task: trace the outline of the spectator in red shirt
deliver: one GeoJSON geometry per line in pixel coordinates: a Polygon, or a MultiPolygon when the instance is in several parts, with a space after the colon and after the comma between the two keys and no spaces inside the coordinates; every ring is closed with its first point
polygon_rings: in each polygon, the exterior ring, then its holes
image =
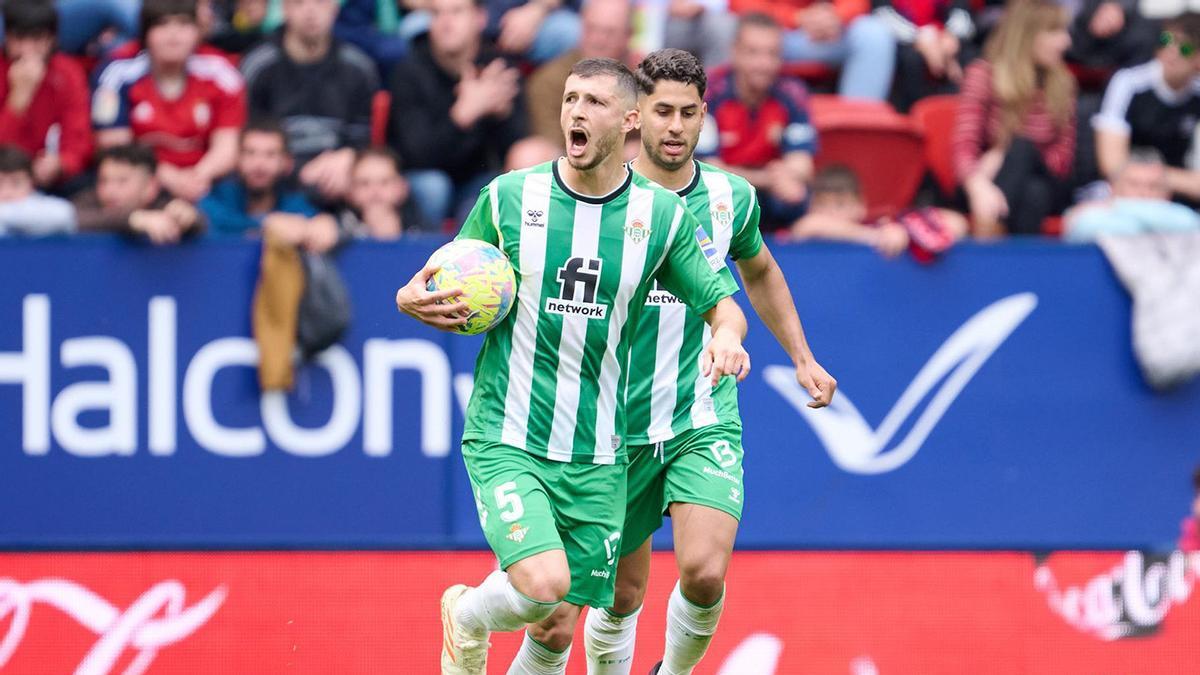
{"type": "Polygon", "coordinates": [[[745,177],[758,190],[764,230],[775,230],[788,226],[804,212],[808,184],[813,172],[813,157],[817,148],[817,135],[808,115],[806,90],[799,80],[781,76],[782,29],[769,15],[749,14],[740,19],[734,43],[731,69],[713,72],[706,96],[708,118],[696,149],[697,156],[745,177]]]}
{"type": "Polygon", "coordinates": [[[782,56],[787,61],[815,61],[841,68],[838,92],[841,96],[878,100],[886,99],[892,83],[895,64],[896,46],[894,38],[882,20],[869,14],[870,0],[730,0],[730,9],[737,14],[762,13],[770,15],[786,30],[782,46],[782,56]]]}
{"type": "Polygon", "coordinates": [[[4,5],[3,16],[7,31],[0,63],[0,97],[5,102],[0,114],[0,143],[17,145],[33,158],[32,171],[37,188],[49,189],[75,177],[87,167],[94,148],[88,116],[88,90],[85,76],[80,67],[70,58],[56,52],[57,15],[52,4],[30,0],[11,0],[4,5]]]}
{"type": "Polygon", "coordinates": [[[1065,10],[1051,0],[1015,0],[1009,7],[986,45],[984,57],[966,68],[952,140],[956,176],[965,191],[977,237],[996,237],[1008,234],[1040,234],[1043,219],[1067,206],[1068,180],[1073,168],[1076,134],[1075,81],[1062,59],[1070,43],[1065,10]]]}
{"type": "Polygon", "coordinates": [[[239,130],[245,120],[245,93],[241,75],[228,61],[219,56],[195,53],[200,40],[195,0],[146,0],[142,13],[144,51],[133,58],[114,61],[102,70],[94,96],[92,114],[101,148],[137,141],[153,148],[159,161],[158,179],[171,194],[194,202],[207,193],[213,181],[229,172],[236,164],[239,130]]]}

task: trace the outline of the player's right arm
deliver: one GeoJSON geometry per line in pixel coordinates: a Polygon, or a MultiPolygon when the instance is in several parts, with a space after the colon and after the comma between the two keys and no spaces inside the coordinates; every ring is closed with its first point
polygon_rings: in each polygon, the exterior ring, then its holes
{"type": "MultiPolygon", "coordinates": [[[[460,301],[440,304],[444,301],[456,299],[462,294],[462,289],[446,289],[430,292],[427,287],[430,279],[440,268],[428,264],[416,273],[408,283],[397,291],[396,304],[400,311],[432,327],[453,333],[455,327],[465,324],[466,319],[463,315],[467,310],[466,304],[460,301]]],[[[456,239],[478,239],[497,246],[501,245],[498,227],[494,220],[494,205],[492,199],[495,183],[483,188],[475,205],[465,221],[456,239]]]]}

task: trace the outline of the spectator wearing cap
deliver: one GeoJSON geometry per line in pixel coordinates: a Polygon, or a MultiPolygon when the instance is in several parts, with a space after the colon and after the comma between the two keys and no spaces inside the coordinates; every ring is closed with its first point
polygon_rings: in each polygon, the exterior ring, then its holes
{"type": "Polygon", "coordinates": [[[0,142],[18,146],[32,157],[32,173],[35,185],[43,189],[52,189],[79,175],[89,164],[93,149],[93,139],[88,113],[88,89],[84,72],[73,60],[57,52],[55,42],[58,19],[52,4],[32,0],[10,0],[2,7],[6,31],[3,54],[0,58],[0,98],[4,103],[0,113],[0,142]]]}
{"type": "Polygon", "coordinates": [[[101,148],[137,141],[154,149],[158,160],[158,179],[171,193],[194,203],[207,192],[214,181],[232,170],[237,158],[238,130],[245,120],[245,94],[241,75],[226,59],[215,55],[195,53],[200,40],[195,0],[145,0],[142,10],[144,50],[134,58],[114,60],[102,70],[93,98],[92,115],[101,148]]]}

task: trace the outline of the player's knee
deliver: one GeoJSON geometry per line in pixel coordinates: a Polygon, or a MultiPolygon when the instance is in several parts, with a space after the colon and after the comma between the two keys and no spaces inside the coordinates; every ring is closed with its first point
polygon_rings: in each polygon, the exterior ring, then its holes
{"type": "Polygon", "coordinates": [[[723,594],[726,569],[725,561],[717,556],[710,558],[697,560],[680,566],[680,584],[685,597],[697,604],[708,605],[717,602],[723,594]]]}
{"type": "Polygon", "coordinates": [[[546,570],[544,573],[528,580],[526,587],[518,589],[532,599],[542,603],[553,603],[563,601],[570,589],[571,582],[569,572],[562,570],[546,570]]]}

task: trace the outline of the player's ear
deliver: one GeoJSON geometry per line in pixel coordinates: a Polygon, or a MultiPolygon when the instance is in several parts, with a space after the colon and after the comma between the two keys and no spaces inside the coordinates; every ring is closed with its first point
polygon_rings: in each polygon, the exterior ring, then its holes
{"type": "Polygon", "coordinates": [[[640,114],[637,108],[633,108],[626,111],[624,117],[622,125],[622,132],[627,134],[635,130],[640,128],[640,114]]]}

